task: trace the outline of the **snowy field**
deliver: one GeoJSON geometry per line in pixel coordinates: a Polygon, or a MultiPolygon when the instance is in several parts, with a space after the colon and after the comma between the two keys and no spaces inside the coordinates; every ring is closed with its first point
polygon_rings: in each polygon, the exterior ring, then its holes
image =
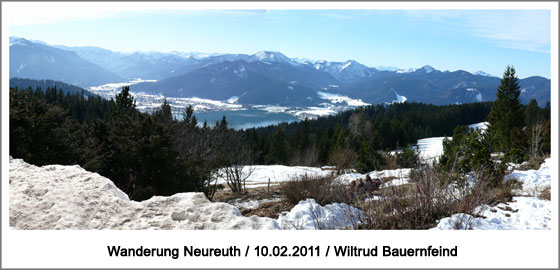
{"type": "MultiPolygon", "coordinates": [[[[418,140],[417,144],[419,152],[420,159],[426,162],[438,161],[440,156],[443,154],[443,141],[445,137],[434,137],[428,138],[418,140]]],[[[448,139],[452,139],[449,136],[448,139]]]]}
{"type": "MultiPolygon", "coordinates": [[[[294,180],[296,178],[301,177],[306,175],[310,177],[324,177],[329,176],[335,171],[331,170],[326,170],[316,167],[295,166],[273,165],[256,165],[244,167],[243,172],[247,174],[251,172],[250,176],[247,178],[246,183],[247,188],[252,188],[262,186],[267,186],[270,178],[271,185],[277,185],[282,182],[294,180]]],[[[225,184],[226,182],[223,171],[221,171],[217,183],[221,184],[225,184]]]]}

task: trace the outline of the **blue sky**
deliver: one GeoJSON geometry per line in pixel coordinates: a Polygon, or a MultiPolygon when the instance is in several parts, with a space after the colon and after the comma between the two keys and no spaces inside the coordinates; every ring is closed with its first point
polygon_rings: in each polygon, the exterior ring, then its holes
{"type": "Polygon", "coordinates": [[[414,68],[429,64],[440,70],[466,70],[472,72],[481,70],[500,77],[507,65],[514,65],[520,78],[536,75],[550,78],[551,58],[550,49],[550,10],[186,10],[172,11],[120,10],[112,12],[95,13],[66,17],[62,13],[52,14],[52,18],[34,21],[14,19],[10,24],[9,35],[44,41],[50,44],[74,46],[96,46],[117,51],[163,51],[242,53],[251,54],[261,50],[279,51],[288,56],[318,60],[342,61],[353,59],[369,66],[392,66],[402,68],[414,68]]]}

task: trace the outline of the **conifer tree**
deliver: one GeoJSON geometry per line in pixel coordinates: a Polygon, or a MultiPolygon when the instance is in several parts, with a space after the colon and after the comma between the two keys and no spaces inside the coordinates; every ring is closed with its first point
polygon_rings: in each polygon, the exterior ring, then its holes
{"type": "Polygon", "coordinates": [[[286,137],[284,132],[282,128],[278,127],[276,133],[272,137],[270,148],[269,156],[268,157],[269,163],[276,164],[283,164],[287,162],[288,158],[287,146],[286,137]]]}
{"type": "Polygon", "coordinates": [[[135,106],[136,106],[136,102],[129,92],[130,89],[129,86],[124,86],[119,94],[117,94],[116,99],[116,103],[113,110],[113,116],[122,115],[131,115],[131,116],[136,113],[135,106]]]}
{"type": "Polygon", "coordinates": [[[537,123],[539,110],[537,102],[535,99],[531,99],[525,110],[525,125],[530,128],[531,127],[535,124],[537,123]]]}
{"type": "Polygon", "coordinates": [[[524,115],[523,108],[519,99],[520,89],[518,79],[515,75],[515,69],[508,65],[502,79],[497,91],[497,98],[493,105],[488,118],[488,122],[490,123],[489,130],[493,146],[499,150],[509,150],[509,148],[517,146],[511,141],[510,134],[516,130],[520,130],[524,124],[524,115]]]}

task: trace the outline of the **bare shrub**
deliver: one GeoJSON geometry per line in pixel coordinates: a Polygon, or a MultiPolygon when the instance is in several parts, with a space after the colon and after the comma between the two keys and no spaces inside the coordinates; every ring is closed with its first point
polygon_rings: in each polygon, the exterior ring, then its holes
{"type": "Polygon", "coordinates": [[[354,162],[354,157],[356,154],[352,149],[348,148],[344,147],[346,148],[340,148],[334,151],[329,157],[329,163],[336,166],[337,172],[340,174],[347,170],[351,168],[351,167],[354,162]]]}
{"type": "Polygon", "coordinates": [[[241,194],[245,192],[246,184],[246,180],[250,177],[254,170],[253,166],[235,165],[231,165],[223,169],[223,173],[225,177],[227,185],[228,185],[232,192],[237,194],[241,194]]]}
{"type": "Polygon", "coordinates": [[[314,199],[318,203],[322,205],[334,202],[339,202],[344,201],[344,187],[333,183],[333,177],[318,177],[305,175],[300,177],[294,178],[290,181],[284,182],[280,184],[280,188],[286,201],[294,205],[301,201],[309,198],[314,199]]]}
{"type": "Polygon", "coordinates": [[[367,229],[427,229],[435,226],[439,219],[458,213],[466,213],[465,217],[473,217],[459,220],[463,224],[453,224],[457,228],[470,228],[475,217],[479,217],[483,208],[479,207],[489,202],[492,198],[494,193],[489,188],[489,176],[485,175],[483,169],[477,170],[471,175],[464,177],[449,173],[440,171],[434,168],[426,168],[422,170],[416,170],[411,177],[412,183],[406,185],[394,186],[382,189],[379,194],[365,200],[355,201],[354,205],[364,211],[364,216],[361,227],[367,229]],[[456,181],[460,178],[464,181],[456,181]]]}
{"type": "Polygon", "coordinates": [[[395,169],[398,167],[398,162],[397,153],[393,154],[389,151],[385,151],[388,153],[384,156],[386,156],[386,162],[385,160],[386,166],[385,168],[390,170],[395,169]]]}
{"type": "Polygon", "coordinates": [[[535,159],[539,157],[542,153],[543,144],[544,144],[545,127],[545,123],[542,121],[537,120],[532,126],[530,129],[530,137],[529,154],[531,159],[535,159]]]}
{"type": "Polygon", "coordinates": [[[538,196],[539,199],[551,200],[551,190],[550,185],[542,190],[538,196]]]}

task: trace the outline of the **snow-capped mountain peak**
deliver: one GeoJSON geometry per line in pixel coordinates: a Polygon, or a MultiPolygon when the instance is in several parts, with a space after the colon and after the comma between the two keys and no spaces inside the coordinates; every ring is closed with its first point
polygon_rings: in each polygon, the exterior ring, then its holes
{"type": "Polygon", "coordinates": [[[426,65],[421,68],[419,69],[427,73],[429,73],[435,71],[435,69],[429,65],[426,65]]]}
{"type": "Polygon", "coordinates": [[[199,52],[188,52],[172,51],[171,54],[182,57],[188,59],[202,59],[213,56],[217,56],[220,54],[210,54],[199,52]]]}
{"type": "Polygon", "coordinates": [[[292,64],[297,63],[283,54],[279,52],[265,51],[260,51],[250,56],[249,60],[250,62],[257,61],[275,63],[288,63],[292,64]]]}
{"type": "Polygon", "coordinates": [[[359,65],[359,63],[358,63],[354,60],[347,60],[344,64],[343,66],[342,64],[341,70],[343,70],[347,68],[352,65],[359,65]]]}
{"type": "Polygon", "coordinates": [[[410,68],[408,69],[400,69],[395,72],[399,74],[406,73],[411,73],[415,71],[416,71],[416,69],[410,68]]]}
{"type": "Polygon", "coordinates": [[[23,38],[15,37],[10,37],[9,40],[9,46],[16,45],[21,45],[26,46],[24,45],[29,45],[31,42],[23,38]]]}
{"type": "Polygon", "coordinates": [[[397,67],[387,66],[375,66],[374,68],[380,71],[396,71],[401,70],[397,67]]]}
{"type": "Polygon", "coordinates": [[[491,77],[492,75],[482,71],[476,71],[474,75],[482,76],[491,77]]]}
{"type": "Polygon", "coordinates": [[[433,68],[433,67],[429,65],[426,65],[420,68],[416,68],[402,69],[396,70],[396,73],[400,74],[405,73],[419,72],[430,73],[437,70],[433,68]]]}

